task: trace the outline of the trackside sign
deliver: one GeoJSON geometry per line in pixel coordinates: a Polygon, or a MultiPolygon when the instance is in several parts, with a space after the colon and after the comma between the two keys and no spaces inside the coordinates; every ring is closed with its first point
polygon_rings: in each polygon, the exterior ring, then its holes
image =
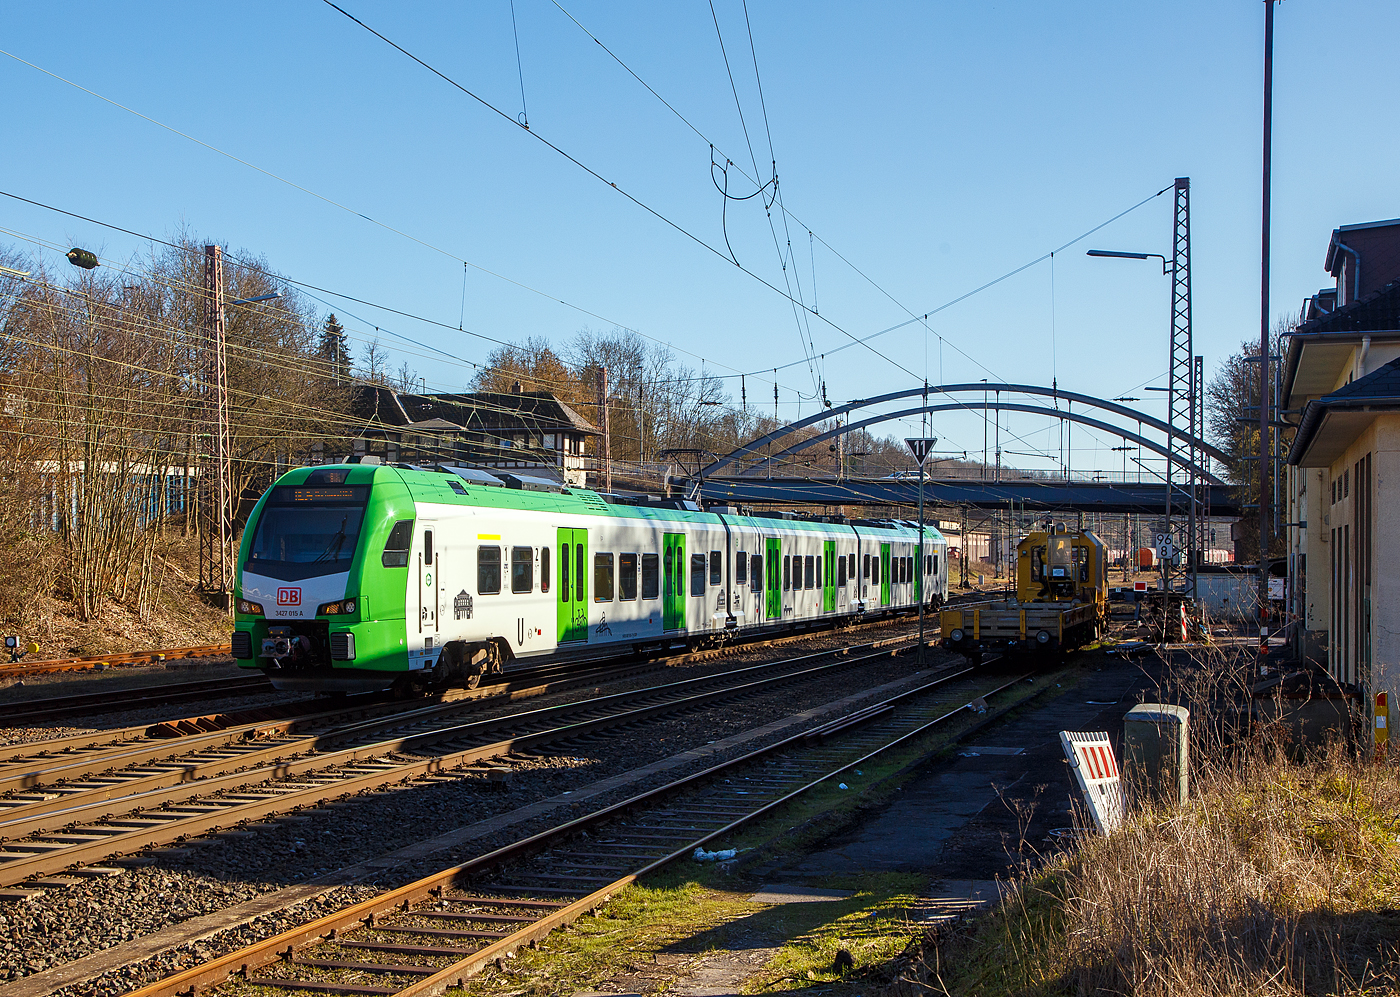
{"type": "Polygon", "coordinates": [[[1060,731],[1060,737],[1064,751],[1084,797],[1086,805],[1100,833],[1109,835],[1121,826],[1125,809],[1120,774],[1111,743],[1106,732],[1078,732],[1060,731]]]}

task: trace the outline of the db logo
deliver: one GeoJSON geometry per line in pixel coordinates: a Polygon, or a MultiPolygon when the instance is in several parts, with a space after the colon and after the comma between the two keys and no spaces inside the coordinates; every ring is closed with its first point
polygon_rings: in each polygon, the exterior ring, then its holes
{"type": "Polygon", "coordinates": [[[300,606],[301,602],[301,590],[298,588],[284,587],[277,590],[277,605],[282,606],[300,606]]]}

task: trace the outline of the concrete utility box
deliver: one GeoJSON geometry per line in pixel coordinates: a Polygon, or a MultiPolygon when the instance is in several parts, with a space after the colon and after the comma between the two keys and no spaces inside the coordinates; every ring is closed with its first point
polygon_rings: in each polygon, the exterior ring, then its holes
{"type": "Polygon", "coordinates": [[[1167,704],[1142,703],[1132,709],[1124,716],[1124,773],[1132,791],[1145,792],[1152,798],[1169,805],[1183,803],[1187,800],[1189,763],[1188,730],[1189,711],[1183,707],[1167,704]]]}

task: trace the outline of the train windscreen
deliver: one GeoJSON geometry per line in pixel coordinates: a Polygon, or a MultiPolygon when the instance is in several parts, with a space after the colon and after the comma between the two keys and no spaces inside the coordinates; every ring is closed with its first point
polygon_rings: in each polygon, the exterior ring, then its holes
{"type": "Polygon", "coordinates": [[[262,509],[244,570],[284,580],[294,580],[348,571],[356,548],[369,491],[367,486],[313,487],[277,486],[262,509]]]}

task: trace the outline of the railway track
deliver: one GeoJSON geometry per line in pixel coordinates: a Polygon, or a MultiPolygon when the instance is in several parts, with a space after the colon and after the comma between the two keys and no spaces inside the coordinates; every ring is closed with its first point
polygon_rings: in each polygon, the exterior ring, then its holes
{"type": "Polygon", "coordinates": [[[68,671],[89,670],[117,664],[137,665],[144,664],[157,664],[170,660],[227,656],[231,654],[231,644],[223,643],[149,651],[100,654],[41,660],[0,663],[0,678],[9,678],[68,671]]]}
{"type": "MultiPolygon", "coordinates": [[[[23,727],[130,709],[246,694],[250,695],[275,692],[262,675],[242,673],[227,678],[79,695],[38,699],[0,705],[0,727],[23,727]]],[[[898,624],[903,618],[851,624],[833,629],[809,629],[778,637],[737,641],[706,650],[667,654],[595,655],[525,666],[484,680],[481,691],[452,689],[425,698],[441,700],[495,695],[511,684],[544,682],[574,676],[585,682],[591,671],[620,675],[633,674],[638,665],[651,668],[699,662],[768,646],[777,646],[831,633],[848,633],[898,624]]],[[[302,698],[249,711],[230,711],[172,720],[153,725],[146,731],[150,736],[172,737],[243,724],[325,712],[327,699],[302,698]]],[[[395,698],[387,692],[359,694],[338,700],[353,709],[372,702],[391,702],[395,698]]],[[[131,655],[132,660],[159,659],[207,650],[201,647],[131,655]]],[[[62,659],[89,662],[83,667],[95,667],[90,659],[62,659]]]]}
{"type": "Polygon", "coordinates": [[[88,716],[150,706],[202,701],[232,696],[266,694],[274,691],[270,682],[260,674],[206,680],[40,699],[0,705],[0,727],[20,727],[78,716],[88,716]]]}
{"type": "Polygon", "coordinates": [[[915,637],[903,635],[843,648],[823,650],[589,700],[465,721],[459,715],[476,705],[468,701],[439,703],[341,724],[342,713],[239,726],[164,740],[142,737],[99,745],[74,737],[75,744],[37,759],[21,757],[0,764],[0,791],[12,794],[0,803],[0,885],[8,886],[80,863],[90,863],[396,783],[620,727],[628,727],[714,703],[827,676],[909,648],[915,637]]]}
{"type": "Polygon", "coordinates": [[[958,668],[883,702],[566,823],[171,976],[133,992],[129,997],[172,997],[219,985],[231,995],[378,994],[420,997],[461,985],[474,973],[502,962],[521,947],[532,946],[648,873],[713,843],[884,753],[908,743],[983,703],[1001,696],[1028,676],[1001,664],[958,668]]]}

